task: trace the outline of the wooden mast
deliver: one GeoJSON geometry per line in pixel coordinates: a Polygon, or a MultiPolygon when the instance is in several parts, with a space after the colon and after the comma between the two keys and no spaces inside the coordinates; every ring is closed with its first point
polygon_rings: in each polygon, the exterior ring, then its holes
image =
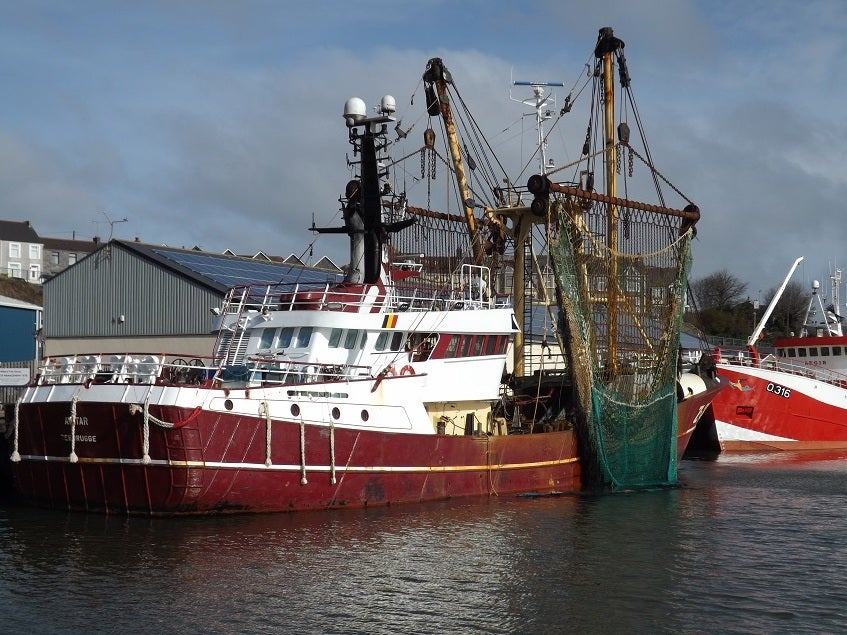
{"type": "MultiPolygon", "coordinates": [[[[612,199],[617,198],[617,167],[615,142],[614,63],[614,53],[625,44],[613,35],[613,30],[609,27],[600,29],[595,55],[601,61],[604,105],[604,140],[605,176],[606,194],[612,199]]],[[[606,379],[612,381],[618,373],[617,345],[619,276],[617,256],[619,249],[618,225],[619,209],[615,201],[611,200],[607,204],[607,249],[608,269],[607,300],[608,357],[606,368],[606,379]]]]}
{"type": "Polygon", "coordinates": [[[449,148],[455,172],[455,176],[465,216],[467,230],[471,243],[474,264],[481,265],[483,261],[483,249],[478,235],[477,221],[474,215],[474,203],[468,185],[452,112],[450,108],[449,97],[447,90],[447,83],[451,83],[452,79],[449,72],[444,66],[441,58],[431,58],[422,79],[426,84],[426,96],[428,113],[432,116],[440,114],[444,122],[449,148]]]}

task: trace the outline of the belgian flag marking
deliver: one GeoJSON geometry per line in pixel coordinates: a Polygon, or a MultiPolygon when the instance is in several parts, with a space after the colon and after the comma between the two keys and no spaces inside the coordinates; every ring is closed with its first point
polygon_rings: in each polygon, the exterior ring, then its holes
{"type": "Polygon", "coordinates": [[[394,328],[396,324],[398,315],[394,314],[390,314],[385,316],[382,324],[382,328],[394,328]]]}

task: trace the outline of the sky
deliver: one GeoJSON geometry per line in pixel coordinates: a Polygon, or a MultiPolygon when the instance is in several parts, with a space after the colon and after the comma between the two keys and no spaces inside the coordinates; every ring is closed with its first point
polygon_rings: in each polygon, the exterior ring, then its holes
{"type": "MultiPolygon", "coordinates": [[[[0,0],[0,219],[31,221],[39,235],[57,238],[116,238],[242,254],[301,255],[314,237],[307,229],[313,221],[327,227],[337,218],[338,199],[348,178],[346,129],[341,116],[344,101],[355,95],[371,103],[390,92],[401,105],[416,89],[428,59],[440,56],[471,103],[479,126],[495,139],[522,117],[509,97],[512,79],[556,81],[572,86],[591,56],[599,27],[609,26],[623,39],[638,106],[657,168],[699,206],[702,214],[694,247],[694,280],[725,269],[745,283],[752,300],[779,285],[796,257],[806,257],[793,280],[828,279],[831,268],[845,263],[847,179],[847,126],[843,112],[847,97],[847,3],[842,0],[598,0],[594,2],[559,0],[440,0],[350,1],[218,0],[120,1],[0,0]]],[[[347,259],[346,243],[335,235],[314,243],[312,262],[326,255],[342,265],[347,259]]]]}

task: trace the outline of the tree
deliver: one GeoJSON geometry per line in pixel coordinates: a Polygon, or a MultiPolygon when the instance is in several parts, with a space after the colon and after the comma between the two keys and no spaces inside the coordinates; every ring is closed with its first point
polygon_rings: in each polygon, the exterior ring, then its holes
{"type": "MultiPolygon", "coordinates": [[[[769,320],[765,330],[767,336],[788,336],[791,332],[799,333],[809,300],[809,292],[799,281],[789,281],[769,320]]],[[[769,305],[778,290],[777,285],[768,291],[766,295],[766,305],[769,305]]]]}
{"type": "Polygon", "coordinates": [[[700,310],[714,309],[721,311],[730,312],[738,305],[747,288],[747,284],[742,282],[727,270],[723,269],[693,282],[691,288],[700,310]]]}

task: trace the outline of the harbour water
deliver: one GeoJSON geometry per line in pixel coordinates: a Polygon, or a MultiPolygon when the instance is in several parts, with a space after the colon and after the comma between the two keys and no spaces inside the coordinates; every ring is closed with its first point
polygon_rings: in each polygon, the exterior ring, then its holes
{"type": "Polygon", "coordinates": [[[4,604],[0,633],[556,633],[831,633],[847,631],[847,453],[809,457],[787,454],[722,457],[714,461],[683,461],[680,488],[602,497],[505,497],[366,510],[211,518],[152,519],[108,517],[29,509],[9,503],[0,508],[0,593],[4,604]]]}

